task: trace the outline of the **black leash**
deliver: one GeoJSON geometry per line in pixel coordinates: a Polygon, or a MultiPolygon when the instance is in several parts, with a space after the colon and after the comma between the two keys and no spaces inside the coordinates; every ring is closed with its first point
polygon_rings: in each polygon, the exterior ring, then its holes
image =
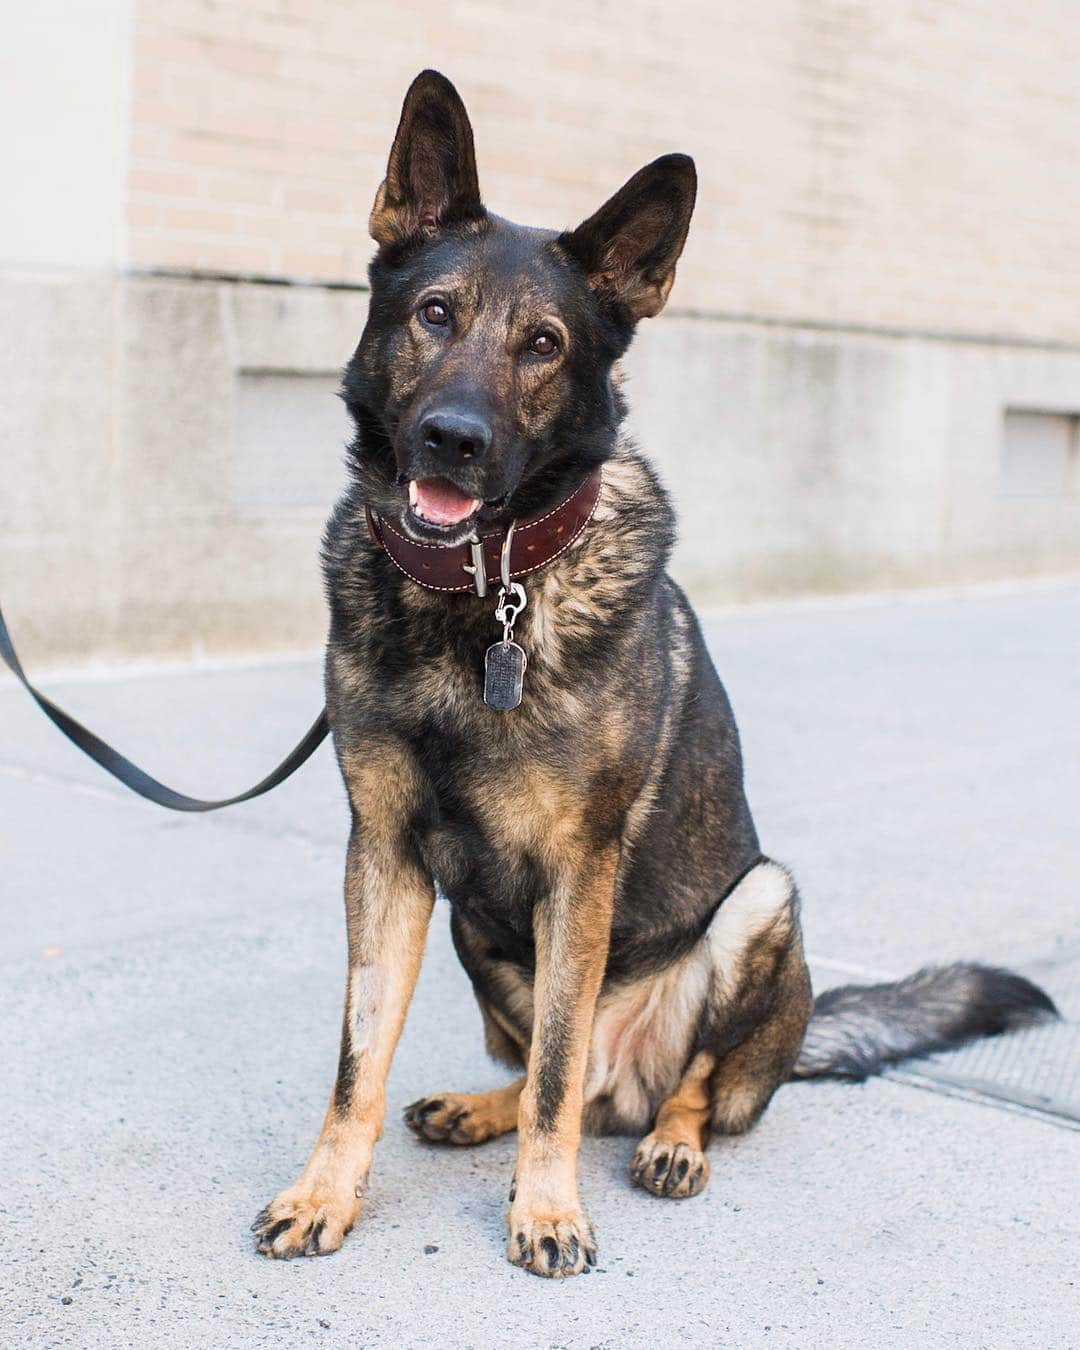
{"type": "Polygon", "coordinates": [[[9,668],[45,714],[73,743],[101,767],[139,795],[168,809],[186,812],[208,812],[255,798],[271,790],[290,776],[308,759],[327,736],[330,727],[324,710],[302,740],[270,774],[253,787],[235,796],[215,801],[197,799],[178,792],[157,781],[76,721],[32,686],[23,671],[0,609],[0,654],[9,668]]]}

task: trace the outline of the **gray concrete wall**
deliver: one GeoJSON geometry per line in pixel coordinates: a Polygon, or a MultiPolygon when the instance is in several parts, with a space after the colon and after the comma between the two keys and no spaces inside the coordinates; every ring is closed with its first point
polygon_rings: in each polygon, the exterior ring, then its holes
{"type": "MultiPolygon", "coordinates": [[[[341,481],[345,419],[332,391],[365,320],[366,296],[355,290],[86,275],[10,276],[0,282],[2,492],[0,496],[0,599],[32,664],[302,649],[320,644],[326,623],[316,555],[323,521],[341,481]]],[[[677,499],[683,530],[675,570],[700,605],[827,591],[918,585],[1080,571],[1080,349],[861,332],[697,317],[675,311],[643,326],[628,365],[635,426],[677,499]],[[1040,415],[1008,419],[1009,408],[1040,415]]]]}
{"type": "Polygon", "coordinates": [[[683,531],[675,569],[697,600],[707,603],[833,591],[918,586],[1064,573],[1080,569],[1080,448],[1075,428],[1080,405],[1080,349],[726,321],[673,315],[642,331],[629,363],[635,424],[677,497],[683,531]],[[1063,428],[1067,443],[1044,452],[1036,428],[1045,420],[1052,435],[1063,428]],[[1033,418],[1006,417],[1010,410],[1026,410],[1033,418]]]}

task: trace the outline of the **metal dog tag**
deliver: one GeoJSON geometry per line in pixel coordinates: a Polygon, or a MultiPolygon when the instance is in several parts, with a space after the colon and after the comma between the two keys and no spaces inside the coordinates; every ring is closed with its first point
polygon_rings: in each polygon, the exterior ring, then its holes
{"type": "Polygon", "coordinates": [[[522,696],[523,679],[527,663],[526,652],[514,641],[499,641],[488,648],[485,659],[484,703],[495,710],[511,710],[519,706],[522,696]]]}

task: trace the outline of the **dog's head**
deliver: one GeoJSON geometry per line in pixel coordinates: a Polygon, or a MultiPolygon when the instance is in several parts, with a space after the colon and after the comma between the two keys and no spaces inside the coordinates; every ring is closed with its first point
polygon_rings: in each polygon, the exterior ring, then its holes
{"type": "Polygon", "coordinates": [[[487,213],[480,197],[470,122],[456,89],[438,72],[425,71],[411,85],[369,223],[379,249],[370,269],[371,291],[369,320],[345,378],[345,397],[359,430],[354,452],[369,503],[416,540],[443,544],[460,543],[480,524],[526,514],[549,499],[569,478],[602,462],[611,452],[621,408],[611,380],[612,365],[626,349],[637,320],[660,312],[671,287],[694,205],[696,178],[691,159],[668,154],[642,169],[585,223],[566,233],[517,226],[487,213]]]}

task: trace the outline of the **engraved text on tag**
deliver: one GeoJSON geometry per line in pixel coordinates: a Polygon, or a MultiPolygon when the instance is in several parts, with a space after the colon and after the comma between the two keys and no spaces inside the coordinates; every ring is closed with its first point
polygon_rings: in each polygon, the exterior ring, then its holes
{"type": "Polygon", "coordinates": [[[514,641],[499,641],[489,646],[485,659],[484,701],[489,707],[499,710],[512,710],[521,703],[523,679],[527,662],[526,652],[514,641]]]}

